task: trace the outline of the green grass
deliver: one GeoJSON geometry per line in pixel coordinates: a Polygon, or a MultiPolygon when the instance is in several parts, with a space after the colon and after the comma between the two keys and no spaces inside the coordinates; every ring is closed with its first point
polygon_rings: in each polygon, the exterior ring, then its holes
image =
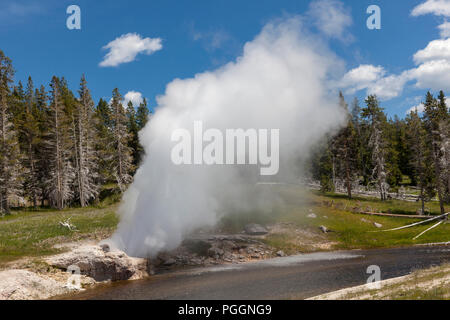
{"type": "MultiPolygon", "coordinates": [[[[256,211],[227,215],[219,222],[218,229],[224,232],[235,233],[241,232],[246,224],[251,223],[269,224],[283,222],[314,234],[308,241],[328,241],[336,243],[332,249],[376,248],[402,246],[423,243],[450,241],[450,224],[444,224],[429,232],[417,240],[411,239],[431,225],[429,224],[392,232],[369,232],[378,230],[373,224],[361,221],[362,218],[383,224],[383,229],[398,227],[420,220],[413,219],[369,216],[350,212],[350,208],[357,206],[364,208],[371,207],[371,211],[407,214],[414,214],[420,204],[418,203],[393,200],[382,202],[378,199],[366,198],[346,199],[344,195],[330,194],[323,195],[317,192],[310,192],[296,186],[270,186],[270,192],[275,192],[284,200],[270,211],[263,213],[256,211]],[[334,231],[325,235],[317,228],[322,225],[334,231]],[[316,220],[306,217],[311,211],[317,215],[316,220]]],[[[99,205],[86,208],[74,208],[58,211],[48,208],[38,209],[16,210],[10,215],[0,219],[0,264],[24,257],[37,257],[54,253],[58,250],[52,247],[56,244],[87,238],[101,239],[110,235],[116,228],[118,221],[115,211],[118,197],[115,192],[110,192],[99,205]],[[74,232],[60,226],[59,222],[68,219],[77,227],[78,231],[74,232]]],[[[294,234],[272,234],[265,240],[268,244],[287,253],[306,252],[311,250],[311,246],[300,242],[293,243],[294,234]]],[[[432,202],[427,205],[433,214],[439,214],[438,203],[432,202]]]]}
{"type": "Polygon", "coordinates": [[[118,220],[115,214],[115,206],[107,206],[105,207],[94,207],[67,209],[60,211],[56,211],[52,209],[22,210],[12,212],[12,214],[0,219],[0,264],[26,256],[33,257],[51,254],[59,251],[52,246],[62,242],[68,242],[79,239],[105,236],[110,234],[116,227],[118,220]],[[77,231],[71,231],[59,225],[59,222],[67,219],[70,218],[70,222],[77,227],[77,231]]]}
{"type": "MultiPolygon", "coordinates": [[[[275,208],[272,212],[259,215],[253,213],[228,216],[221,221],[225,230],[241,230],[246,223],[252,222],[266,224],[281,222],[292,224],[295,226],[316,232],[318,236],[322,235],[319,226],[323,225],[334,231],[326,235],[327,239],[337,243],[333,248],[338,249],[362,249],[404,246],[425,243],[450,241],[450,223],[441,225],[416,240],[412,240],[416,235],[430,227],[433,222],[403,230],[388,232],[372,232],[381,230],[374,226],[373,221],[383,225],[382,229],[389,229],[399,227],[423,220],[418,219],[374,216],[352,213],[350,209],[357,207],[374,212],[414,215],[419,207],[420,203],[397,200],[382,201],[375,198],[357,197],[351,200],[347,199],[345,195],[331,194],[322,194],[318,192],[310,192],[294,186],[276,186],[276,190],[284,200],[284,204],[275,208]],[[317,215],[316,220],[307,217],[311,211],[317,215]],[[362,219],[372,222],[364,222],[362,219]]],[[[292,252],[294,249],[288,235],[276,235],[267,237],[268,244],[275,246],[275,248],[292,252]]],[[[431,202],[426,205],[435,216],[439,214],[439,205],[435,202],[431,202]]],[[[301,246],[297,246],[298,251],[305,250],[301,246]]]]}
{"type": "Polygon", "coordinates": [[[405,291],[400,292],[395,295],[391,298],[394,300],[446,300],[450,293],[448,288],[442,287],[434,288],[429,290],[421,289],[416,289],[405,291]]]}

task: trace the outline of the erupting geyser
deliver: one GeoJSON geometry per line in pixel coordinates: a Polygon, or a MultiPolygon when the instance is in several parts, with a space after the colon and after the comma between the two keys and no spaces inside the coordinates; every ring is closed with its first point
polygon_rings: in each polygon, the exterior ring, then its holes
{"type": "Polygon", "coordinates": [[[190,79],[177,79],[168,84],[165,94],[157,98],[158,106],[154,115],[140,134],[140,140],[146,151],[146,156],[135,176],[134,182],[125,193],[119,211],[121,221],[112,239],[115,245],[133,256],[147,257],[156,255],[159,251],[173,249],[179,245],[185,235],[202,226],[214,225],[223,213],[251,210],[270,210],[275,197],[271,197],[264,188],[255,188],[255,184],[261,179],[259,167],[250,165],[175,165],[171,159],[171,153],[175,144],[171,139],[173,131],[182,128],[193,130],[195,121],[202,121],[204,126],[224,132],[228,129],[279,129],[279,171],[276,181],[291,176],[299,161],[306,158],[311,147],[326,133],[337,128],[344,119],[337,105],[337,93],[330,91],[327,85],[340,62],[321,41],[304,30],[300,18],[292,18],[287,20],[266,25],[254,40],[245,44],[241,57],[214,71],[201,73],[190,79]]]}

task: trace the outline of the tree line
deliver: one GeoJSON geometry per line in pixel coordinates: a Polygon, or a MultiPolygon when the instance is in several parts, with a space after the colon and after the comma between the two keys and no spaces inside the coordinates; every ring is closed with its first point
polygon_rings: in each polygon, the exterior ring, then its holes
{"type": "Polygon", "coordinates": [[[84,74],[81,78],[78,93],[74,94],[69,88],[66,79],[53,76],[47,93],[44,84],[36,88],[30,76],[25,88],[19,80],[17,85],[13,84],[14,71],[11,60],[0,50],[0,214],[8,214],[12,205],[19,203],[36,207],[47,205],[60,209],[73,205],[86,206],[97,200],[102,186],[113,183],[123,192],[130,181],[143,155],[143,149],[138,140],[138,131],[143,128],[148,120],[149,110],[145,99],[136,109],[130,101],[125,109],[121,94],[117,88],[112,91],[112,98],[109,103],[102,98],[95,107],[84,74]]]}
{"type": "MultiPolygon", "coordinates": [[[[9,213],[11,206],[20,203],[33,207],[49,205],[61,210],[70,205],[86,206],[98,200],[103,185],[114,184],[121,193],[130,182],[143,156],[143,147],[139,144],[138,133],[148,121],[149,111],[145,98],[136,109],[130,101],[125,108],[119,90],[114,88],[110,102],[100,99],[97,105],[93,102],[85,77],[81,77],[78,93],[74,94],[69,88],[66,79],[54,76],[51,80],[48,93],[43,85],[36,88],[30,76],[25,88],[19,80],[17,86],[13,82],[14,72],[11,61],[0,49],[0,214],[9,213]]],[[[307,165],[312,178],[320,182],[322,192],[333,191],[339,186],[343,187],[350,198],[355,189],[361,187],[376,188],[382,200],[387,200],[389,192],[396,192],[401,185],[417,186],[424,213],[426,202],[436,197],[439,201],[442,213],[450,200],[450,117],[445,95],[442,90],[435,98],[429,91],[425,97],[423,114],[414,109],[403,120],[396,116],[388,119],[376,96],[370,95],[365,100],[365,106],[361,107],[356,97],[349,106],[341,92],[339,96],[339,106],[346,117],[345,125],[337,132],[327,135],[316,149],[307,165]]]]}
{"type": "Polygon", "coordinates": [[[422,207],[422,212],[425,212],[425,202],[429,201],[435,197],[439,200],[441,212],[445,214],[445,204],[450,203],[450,113],[444,92],[440,91],[436,98],[429,92],[425,96],[424,109],[422,114],[417,110],[412,110],[403,120],[398,117],[388,118],[375,95],[368,96],[365,100],[365,106],[361,108],[358,99],[354,99],[349,107],[341,92],[339,96],[339,104],[346,116],[346,125],[336,133],[327,136],[316,151],[309,164],[312,176],[315,180],[320,181],[321,190],[325,192],[334,191],[339,184],[343,185],[350,199],[352,195],[352,190],[362,186],[377,189],[382,201],[388,199],[388,192],[398,192],[399,187],[406,185],[417,187],[422,207]]]}

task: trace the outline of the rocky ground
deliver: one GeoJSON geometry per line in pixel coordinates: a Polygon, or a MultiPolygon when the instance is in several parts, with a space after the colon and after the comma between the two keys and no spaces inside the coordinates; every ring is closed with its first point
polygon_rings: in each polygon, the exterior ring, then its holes
{"type": "Polygon", "coordinates": [[[286,256],[284,252],[268,246],[264,240],[268,235],[288,233],[297,235],[294,241],[304,241],[316,246],[317,250],[330,249],[330,243],[326,241],[317,241],[316,235],[312,238],[308,231],[295,229],[285,224],[278,224],[267,227],[255,224],[248,224],[240,234],[228,234],[200,233],[188,237],[176,250],[160,253],[157,257],[150,259],[135,258],[127,256],[123,251],[111,250],[107,244],[102,244],[91,240],[59,244],[58,248],[65,252],[40,259],[24,259],[10,264],[6,270],[0,272],[0,299],[45,299],[79,290],[107,281],[131,280],[142,279],[156,273],[165,272],[180,268],[242,263],[281,256],[286,256]]]}

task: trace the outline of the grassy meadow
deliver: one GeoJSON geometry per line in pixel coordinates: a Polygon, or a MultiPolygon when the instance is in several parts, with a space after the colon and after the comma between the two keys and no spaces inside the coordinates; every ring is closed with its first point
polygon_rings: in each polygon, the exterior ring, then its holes
{"type": "MultiPolygon", "coordinates": [[[[394,232],[371,232],[379,231],[372,222],[383,224],[382,229],[389,229],[420,221],[419,219],[370,216],[350,212],[353,207],[369,208],[374,212],[387,212],[403,214],[415,214],[420,203],[392,200],[384,202],[373,198],[356,198],[349,201],[344,195],[330,194],[323,194],[313,191],[307,191],[297,186],[271,186],[284,201],[268,213],[251,212],[228,215],[221,220],[217,227],[221,232],[239,233],[247,223],[259,223],[269,225],[277,223],[286,224],[292,227],[308,231],[313,237],[317,236],[318,241],[326,240],[334,243],[330,249],[376,248],[412,245],[422,243],[450,241],[450,223],[443,224],[416,240],[411,239],[432,224],[428,224],[394,232]],[[334,232],[324,234],[318,229],[321,224],[334,232]],[[308,218],[311,213],[315,214],[317,218],[308,218]]],[[[98,240],[108,237],[116,228],[118,219],[115,213],[117,206],[117,198],[107,200],[98,205],[85,208],[74,208],[58,211],[51,209],[22,209],[13,211],[11,215],[0,218],[0,265],[24,257],[36,257],[56,253],[55,244],[85,239],[94,239],[98,240]],[[61,226],[59,222],[68,220],[76,227],[75,232],[61,226]]],[[[288,232],[271,234],[264,240],[269,244],[288,253],[307,252],[311,250],[309,247],[302,245],[301,241],[292,241],[294,236],[288,232]]],[[[439,214],[438,203],[432,202],[426,205],[433,214],[439,214]]]]}

